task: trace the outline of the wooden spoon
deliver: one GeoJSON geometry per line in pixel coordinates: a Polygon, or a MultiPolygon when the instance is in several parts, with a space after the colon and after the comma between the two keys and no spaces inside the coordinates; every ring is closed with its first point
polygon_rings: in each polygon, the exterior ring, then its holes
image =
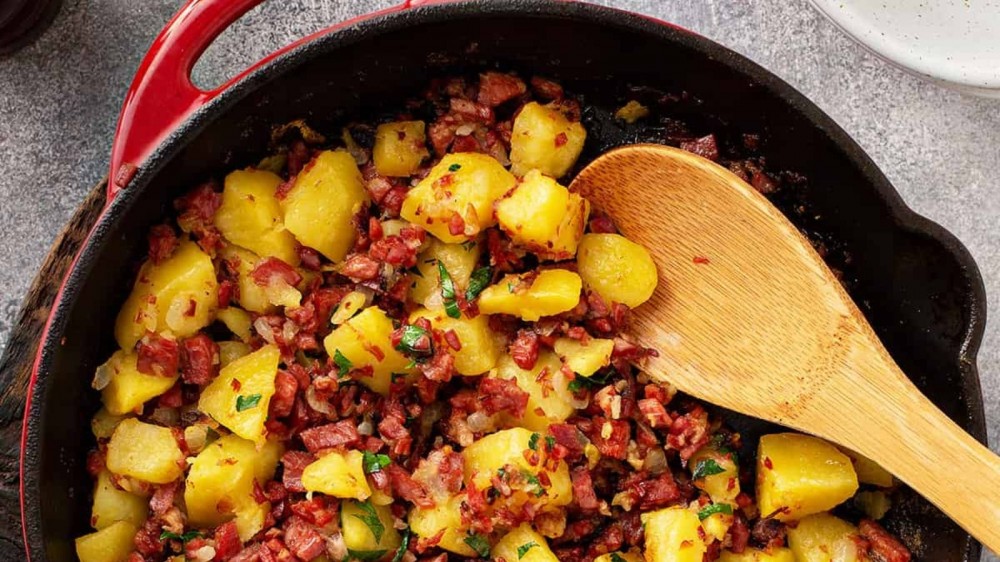
{"type": "Polygon", "coordinates": [[[924,397],[897,366],[849,296],[805,237],[766,199],[730,171],[688,152],[660,145],[636,145],[610,151],[585,168],[570,186],[612,217],[622,234],[648,249],[658,267],[660,282],[650,300],[632,312],[632,332],[641,343],[660,352],[644,369],[693,396],[729,409],[820,436],[871,458],[923,495],[994,552],[1000,551],[1000,459],[967,434],[924,397]]]}

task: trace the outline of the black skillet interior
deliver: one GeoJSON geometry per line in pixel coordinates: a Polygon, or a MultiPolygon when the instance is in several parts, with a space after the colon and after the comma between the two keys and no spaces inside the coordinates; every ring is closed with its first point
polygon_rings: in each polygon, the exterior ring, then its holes
{"type": "MultiPolygon", "coordinates": [[[[896,360],[938,406],[981,441],[985,431],[974,353],[981,335],[985,301],[978,273],[964,248],[946,232],[909,211],[874,165],[834,123],[787,85],[736,54],[694,35],[625,13],[581,4],[512,0],[426,7],[366,22],[305,45],[258,72],[207,107],[166,142],[102,221],[73,273],[47,342],[30,415],[25,484],[29,546],[33,561],[74,561],[72,538],[87,531],[90,484],[83,464],[91,443],[88,420],[99,404],[89,384],[93,371],[113,350],[112,320],[132,281],[128,274],[145,251],[145,232],[168,212],[170,200],[195,183],[258,160],[266,151],[271,127],[300,117],[327,131],[357,115],[393,107],[422,90],[430,77],[494,67],[554,77],[592,105],[610,107],[629,95],[629,84],[692,96],[670,107],[697,132],[712,132],[734,139],[746,132],[764,135],[763,153],[771,170],[793,170],[809,180],[785,190],[776,201],[797,223],[835,248],[832,265],[843,270],[853,295],[896,360]],[[795,212],[804,203],[809,213],[795,212]]],[[[905,492],[885,524],[916,550],[918,560],[939,562],[978,561],[980,547],[938,511],[911,492],[905,492]]],[[[591,114],[588,158],[605,148],[634,140],[657,140],[660,130],[620,131],[598,112],[591,114]]],[[[767,425],[735,415],[729,419],[753,443],[767,425]]],[[[830,416],[853,416],[853,412],[830,412],[830,416]]]]}

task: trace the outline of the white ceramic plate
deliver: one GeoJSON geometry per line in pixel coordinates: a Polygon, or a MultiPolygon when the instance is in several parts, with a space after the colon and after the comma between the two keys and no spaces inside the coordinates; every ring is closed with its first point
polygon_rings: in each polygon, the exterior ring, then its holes
{"type": "Polygon", "coordinates": [[[878,55],[912,72],[966,92],[1000,98],[1000,0],[809,0],[823,13],[849,35],[878,55]]]}

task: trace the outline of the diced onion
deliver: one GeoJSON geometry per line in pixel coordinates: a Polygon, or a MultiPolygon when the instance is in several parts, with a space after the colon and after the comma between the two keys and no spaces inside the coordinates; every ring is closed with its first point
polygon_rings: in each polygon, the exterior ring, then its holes
{"type": "Polygon", "coordinates": [[[91,386],[96,390],[101,391],[108,385],[114,372],[114,368],[111,364],[113,360],[110,359],[98,367],[95,371],[91,386]]]}

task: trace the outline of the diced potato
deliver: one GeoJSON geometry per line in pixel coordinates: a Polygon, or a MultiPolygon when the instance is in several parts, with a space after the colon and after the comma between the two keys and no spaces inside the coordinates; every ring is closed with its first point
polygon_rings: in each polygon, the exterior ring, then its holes
{"type": "Polygon", "coordinates": [[[361,310],[365,307],[370,298],[365,293],[360,291],[353,291],[344,296],[344,297],[337,306],[334,312],[331,316],[330,323],[338,326],[348,321],[361,310]]]}
{"type": "Polygon", "coordinates": [[[570,338],[558,338],[554,344],[554,350],[568,367],[581,376],[588,377],[592,375],[600,369],[610,364],[610,360],[614,345],[614,341],[609,339],[589,338],[586,343],[570,338]]]}
{"type": "Polygon", "coordinates": [[[181,338],[191,336],[211,322],[218,306],[218,285],[212,259],[193,242],[184,239],[169,258],[158,265],[148,261],[142,265],[131,293],[118,314],[115,327],[115,339],[123,350],[131,350],[147,331],[160,332],[171,331],[174,337],[181,338]]]}
{"type": "MultiPolygon", "coordinates": [[[[230,267],[234,269],[237,275],[238,299],[235,299],[243,309],[260,314],[272,313],[276,307],[271,303],[264,288],[254,281],[251,274],[257,264],[262,260],[259,256],[248,250],[232,245],[228,245],[221,250],[220,254],[230,267]]],[[[230,324],[220,317],[228,326],[230,324]]],[[[238,324],[233,327],[240,328],[238,324]]]]}
{"type": "Polygon", "coordinates": [[[442,241],[449,243],[460,243],[473,239],[481,231],[494,225],[493,203],[514,186],[517,179],[492,157],[476,153],[447,154],[417,186],[409,190],[402,206],[401,217],[423,228],[442,241]],[[451,232],[456,229],[457,235],[451,232]]]}
{"type": "Polygon", "coordinates": [[[643,556],[637,551],[622,552],[618,551],[619,552],[604,554],[599,556],[594,559],[594,562],[643,562],[643,556]]]}
{"type": "Polygon", "coordinates": [[[586,287],[595,292],[606,301],[622,303],[631,308],[635,308],[650,298],[656,288],[658,279],[656,266],[647,250],[643,247],[618,234],[585,234],[581,240],[577,255],[578,271],[586,287]]]}
{"type": "Polygon", "coordinates": [[[470,376],[483,374],[496,366],[502,352],[489,326],[488,315],[481,314],[471,319],[465,316],[457,319],[449,317],[442,309],[429,310],[421,307],[409,316],[409,323],[413,323],[419,318],[427,318],[434,329],[443,331],[454,330],[461,344],[461,349],[456,351],[450,347],[446,349],[455,356],[455,369],[459,374],[470,376]]]}
{"type": "MultiPolygon", "coordinates": [[[[466,485],[474,484],[478,489],[485,489],[491,485],[490,481],[504,465],[515,465],[525,474],[536,476],[545,469],[542,462],[532,466],[525,458],[524,452],[528,450],[533,432],[523,428],[510,428],[482,437],[467,447],[462,453],[465,462],[464,467],[466,485]]],[[[549,506],[561,506],[569,504],[572,500],[572,487],[568,467],[564,461],[559,461],[555,471],[546,471],[551,485],[537,484],[540,489],[532,490],[529,495],[523,491],[514,493],[508,500],[521,503],[529,501],[549,506]],[[545,492],[538,496],[539,491],[545,492]]]]}
{"type": "Polygon", "coordinates": [[[550,316],[571,310],[579,303],[582,284],[580,276],[572,271],[560,269],[541,270],[533,279],[524,275],[507,275],[496,284],[486,288],[481,294],[478,302],[480,312],[484,314],[511,314],[527,321],[536,321],[545,316],[550,316]]]}
{"type": "Polygon", "coordinates": [[[115,430],[108,444],[106,464],[110,471],[121,476],[127,476],[155,484],[163,484],[171,482],[181,477],[184,457],[170,429],[141,422],[132,418],[121,421],[115,430]]]}
{"type": "Polygon", "coordinates": [[[453,497],[446,501],[438,501],[433,508],[416,507],[411,510],[409,516],[409,522],[412,532],[419,538],[429,539],[444,531],[437,546],[452,553],[467,557],[476,557],[477,553],[465,542],[467,528],[463,527],[460,507],[465,497],[464,493],[453,497]]]}
{"type": "Polygon", "coordinates": [[[214,224],[228,241],[247,249],[262,257],[274,256],[292,265],[298,265],[299,259],[295,239],[283,223],[282,210],[276,195],[277,187],[283,182],[280,177],[268,171],[248,169],[231,172],[225,179],[221,205],[215,215],[214,224]]]}
{"type": "Polygon", "coordinates": [[[119,521],[96,532],[77,538],[75,544],[77,556],[81,562],[126,562],[134,548],[133,538],[138,529],[134,524],[126,521],[119,521]]]}
{"type": "Polygon", "coordinates": [[[891,507],[891,501],[885,492],[876,490],[877,491],[862,491],[857,493],[854,498],[854,504],[859,509],[868,517],[874,520],[879,520],[884,517],[891,507]]]}
{"type": "Polygon", "coordinates": [[[107,470],[103,470],[98,476],[95,487],[94,500],[92,506],[91,525],[98,530],[103,529],[119,521],[126,521],[136,526],[140,526],[145,522],[148,512],[148,499],[117,488],[113,483],[111,473],[107,470]]]}
{"type": "Polygon", "coordinates": [[[559,178],[566,174],[576,161],[582,150],[587,134],[582,124],[578,122],[572,122],[554,105],[542,105],[536,102],[530,102],[522,107],[514,121],[512,130],[510,159],[512,163],[512,172],[520,177],[534,168],[549,176],[559,178]]]}
{"type": "Polygon", "coordinates": [[[845,448],[839,446],[839,450],[847,456],[851,461],[860,483],[869,484],[886,488],[891,487],[896,483],[892,474],[870,459],[860,454],[845,448]]]}
{"type": "Polygon", "coordinates": [[[709,445],[698,450],[689,460],[688,465],[691,469],[694,476],[700,474],[699,478],[692,480],[695,487],[707,493],[714,503],[725,503],[734,504],[736,496],[741,492],[740,488],[738,468],[734,461],[732,453],[719,451],[716,447],[709,445]]]}
{"type": "Polygon", "coordinates": [[[650,562],[701,562],[707,549],[705,543],[698,533],[701,527],[697,514],[683,507],[670,507],[649,513],[642,514],[641,518],[645,528],[645,561],[650,562]]]}
{"type": "Polygon", "coordinates": [[[635,100],[631,100],[615,112],[615,117],[624,121],[630,124],[632,124],[641,119],[648,116],[650,112],[649,108],[643,105],[639,102],[635,100]]]}
{"type": "Polygon", "coordinates": [[[401,544],[401,537],[399,533],[394,527],[394,521],[391,509],[387,506],[380,506],[374,505],[370,502],[344,501],[341,505],[341,531],[346,548],[354,552],[365,552],[386,551],[385,557],[392,557],[401,544]]]}
{"type": "Polygon", "coordinates": [[[352,370],[368,366],[372,367],[372,376],[364,376],[357,378],[358,382],[383,395],[387,395],[394,375],[407,375],[414,370],[409,365],[411,361],[394,348],[391,342],[391,334],[394,329],[391,319],[379,307],[369,307],[364,310],[336,329],[325,338],[324,346],[331,359],[338,352],[350,362],[352,370]]]}
{"type": "Polygon", "coordinates": [[[544,537],[536,531],[528,524],[521,524],[520,526],[510,531],[494,545],[490,552],[493,560],[502,559],[511,562],[560,562],[552,551],[544,537]]]}
{"type": "Polygon", "coordinates": [[[706,537],[709,537],[719,541],[723,541],[734,521],[734,517],[731,513],[719,512],[715,512],[701,520],[701,525],[706,537]]]}
{"type": "Polygon", "coordinates": [[[255,535],[263,529],[267,515],[270,510],[271,506],[270,502],[258,503],[251,497],[235,507],[235,516],[234,520],[240,540],[244,542],[248,541],[255,535]]]}
{"type": "Polygon", "coordinates": [[[529,171],[513,190],[495,204],[496,217],[500,228],[509,235],[514,243],[535,253],[544,259],[563,260],[572,258],[575,254],[589,216],[590,208],[589,202],[576,193],[570,193],[567,188],[536,170],[529,171]]]}
{"type": "Polygon", "coordinates": [[[91,426],[92,432],[97,439],[109,439],[120,422],[128,417],[123,415],[113,415],[105,408],[101,408],[94,416],[91,421],[91,426]]]}
{"type": "Polygon", "coordinates": [[[850,498],[858,488],[858,481],[850,460],[834,446],[821,439],[806,435],[791,433],[763,435],[758,448],[757,471],[757,500],[762,516],[772,516],[783,521],[796,520],[808,515],[828,510],[850,498]]]}
{"type": "Polygon", "coordinates": [[[797,562],[796,558],[791,550],[787,548],[774,548],[769,552],[752,548],[746,548],[743,553],[737,554],[725,549],[721,554],[717,562],[797,562]]]}
{"type": "Polygon", "coordinates": [[[230,306],[219,310],[216,317],[235,335],[244,342],[249,342],[251,337],[252,323],[251,315],[245,310],[235,307],[230,306]]]}
{"type": "Polygon", "coordinates": [[[231,341],[218,342],[219,348],[220,364],[220,368],[224,368],[235,360],[250,354],[252,350],[249,345],[243,342],[231,341]]]}
{"type": "Polygon", "coordinates": [[[109,368],[111,372],[110,381],[102,391],[102,400],[108,412],[113,415],[123,415],[141,408],[146,401],[162,394],[173,387],[180,375],[164,376],[142,373],[137,370],[137,353],[117,350],[103,367],[109,368]]]}
{"type": "Polygon", "coordinates": [[[216,440],[204,448],[193,460],[185,484],[184,498],[190,524],[207,528],[220,524],[236,517],[241,537],[250,531],[257,514],[256,502],[252,496],[254,479],[261,485],[273,477],[283,447],[278,441],[268,440],[259,451],[254,443],[235,435],[227,435],[216,440]]]}
{"type": "Polygon", "coordinates": [[[371,490],[367,482],[363,469],[363,456],[361,452],[356,450],[351,450],[345,453],[331,452],[306,466],[302,474],[301,480],[305,489],[310,492],[318,492],[327,495],[340,498],[350,498],[362,501],[371,496],[371,490]]]}
{"type": "Polygon", "coordinates": [[[573,414],[575,410],[572,404],[572,395],[567,388],[569,382],[561,369],[562,364],[557,355],[542,349],[532,370],[521,369],[508,354],[501,355],[495,371],[488,376],[515,380],[521,390],[528,392],[529,398],[524,415],[521,419],[510,419],[509,423],[539,432],[545,432],[549,425],[563,421],[573,414]]]}
{"type": "Polygon", "coordinates": [[[369,200],[361,174],[353,157],[346,150],[322,152],[302,169],[282,203],[285,227],[304,245],[315,249],[333,262],[342,261],[354,242],[355,232],[350,221],[369,200]]]}
{"type": "Polygon", "coordinates": [[[250,354],[233,361],[220,370],[219,375],[203,390],[198,403],[198,409],[211,417],[237,435],[260,445],[265,441],[264,423],[267,417],[269,403],[275,391],[275,378],[280,358],[280,352],[276,345],[267,345],[250,354]]]}
{"type": "Polygon", "coordinates": [[[849,523],[826,513],[822,513],[809,516],[799,521],[795,527],[789,527],[787,533],[789,547],[793,553],[795,562],[864,562],[869,559],[860,551],[858,530],[849,523]]]}
{"type": "Polygon", "coordinates": [[[463,293],[467,290],[471,276],[479,261],[482,247],[477,241],[464,244],[447,244],[431,238],[428,247],[417,257],[417,266],[418,274],[414,275],[414,282],[410,292],[410,299],[426,306],[441,302],[441,290],[439,262],[444,264],[445,268],[455,285],[457,291],[463,293]]]}
{"type": "Polygon", "coordinates": [[[425,123],[421,121],[400,121],[382,124],[377,127],[375,142],[372,154],[376,171],[383,176],[394,177],[403,177],[412,175],[419,169],[421,162],[430,155],[426,145],[425,123]]]}

